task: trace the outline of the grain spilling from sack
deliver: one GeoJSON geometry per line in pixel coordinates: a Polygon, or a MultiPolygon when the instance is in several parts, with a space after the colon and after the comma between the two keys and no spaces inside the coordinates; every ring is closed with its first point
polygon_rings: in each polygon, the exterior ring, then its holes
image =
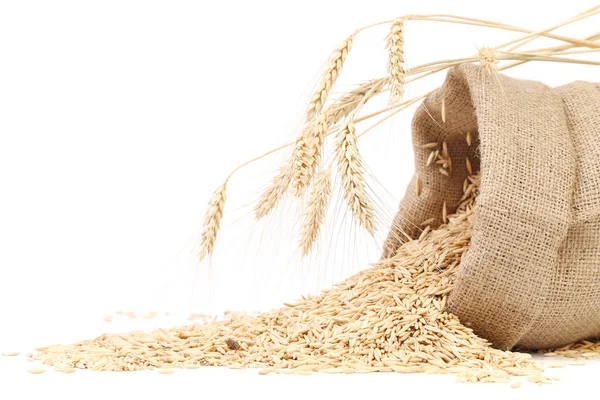
{"type": "MultiPolygon", "coordinates": [[[[529,354],[497,350],[460,323],[458,318],[446,311],[446,303],[461,259],[469,246],[474,215],[473,206],[477,190],[471,187],[471,197],[455,214],[447,215],[448,223],[435,230],[428,230],[418,239],[404,243],[393,258],[384,260],[316,296],[309,296],[297,302],[257,316],[230,314],[224,320],[172,329],[120,334],[104,334],[97,338],[70,345],[57,345],[40,348],[34,358],[42,363],[58,368],[79,368],[97,371],[129,371],[149,369],[197,368],[203,366],[226,366],[232,368],[260,368],[263,375],[281,370],[302,374],[314,372],[332,373],[379,372],[415,373],[456,373],[458,381],[508,382],[512,376],[527,376],[536,381],[544,381],[541,365],[533,361],[529,354]]],[[[479,182],[476,175],[472,182],[479,182]]]]}

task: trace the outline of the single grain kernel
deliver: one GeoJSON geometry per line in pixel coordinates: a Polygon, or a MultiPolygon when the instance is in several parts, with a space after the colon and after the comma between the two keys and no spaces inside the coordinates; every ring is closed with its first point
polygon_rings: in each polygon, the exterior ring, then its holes
{"type": "Polygon", "coordinates": [[[28,373],[33,374],[41,374],[46,372],[46,370],[42,368],[35,368],[27,370],[28,373]]]}

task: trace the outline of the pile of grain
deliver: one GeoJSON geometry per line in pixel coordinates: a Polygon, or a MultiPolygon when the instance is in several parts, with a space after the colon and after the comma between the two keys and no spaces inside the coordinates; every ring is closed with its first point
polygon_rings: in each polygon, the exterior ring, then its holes
{"type": "Polygon", "coordinates": [[[530,355],[497,350],[460,323],[457,317],[445,311],[447,297],[452,288],[453,280],[463,255],[469,246],[476,190],[472,190],[471,201],[464,203],[455,215],[447,215],[448,223],[435,230],[425,229],[418,240],[407,242],[395,256],[353,276],[318,296],[305,297],[296,303],[256,316],[231,314],[225,320],[165,330],[119,334],[104,334],[97,338],[70,345],[56,345],[37,349],[34,359],[63,371],[79,368],[100,371],[128,371],[148,369],[193,368],[204,366],[227,366],[233,368],[262,368],[261,374],[278,371],[305,374],[316,371],[325,373],[390,372],[457,373],[459,381],[507,382],[513,376],[528,376],[537,382],[550,381],[541,376],[542,368],[532,360],[530,355]]]}

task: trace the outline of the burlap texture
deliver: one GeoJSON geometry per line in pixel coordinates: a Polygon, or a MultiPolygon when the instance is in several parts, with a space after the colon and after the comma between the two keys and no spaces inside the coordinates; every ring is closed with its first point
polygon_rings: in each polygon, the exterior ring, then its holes
{"type": "Polygon", "coordinates": [[[514,347],[543,348],[558,346],[600,335],[600,84],[579,81],[559,88],[551,88],[539,83],[490,74],[475,65],[462,65],[451,69],[443,86],[425,100],[413,118],[413,137],[416,171],[422,182],[422,193],[417,197],[412,179],[384,246],[384,257],[391,256],[400,243],[419,234],[422,222],[433,217],[432,229],[441,224],[442,208],[445,201],[450,214],[456,209],[463,192],[463,181],[468,176],[464,159],[469,156],[474,170],[481,170],[481,186],[475,210],[476,215],[470,248],[463,258],[449,301],[449,310],[479,335],[489,340],[498,348],[509,349],[514,347]],[[431,150],[423,148],[424,143],[447,142],[453,168],[449,178],[440,174],[437,166],[425,166],[431,150]],[[442,123],[441,112],[442,98],[445,104],[446,121],[442,123]],[[470,131],[474,142],[469,147],[464,136],[470,131]]]}

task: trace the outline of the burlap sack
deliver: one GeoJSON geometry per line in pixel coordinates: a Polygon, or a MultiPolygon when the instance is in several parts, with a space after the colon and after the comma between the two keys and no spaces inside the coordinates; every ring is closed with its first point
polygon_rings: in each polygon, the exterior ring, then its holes
{"type": "Polygon", "coordinates": [[[413,122],[413,136],[416,170],[422,180],[422,194],[416,195],[413,181],[407,190],[384,248],[384,256],[390,256],[402,241],[403,232],[414,238],[419,232],[418,224],[433,217],[432,229],[440,224],[444,200],[450,213],[455,210],[463,193],[463,182],[467,174],[464,157],[469,157],[475,170],[481,170],[481,182],[470,249],[463,258],[449,301],[449,310],[479,335],[491,341],[497,348],[508,349],[515,347],[536,348],[553,347],[600,335],[600,83],[576,82],[557,88],[550,88],[540,83],[489,74],[476,65],[462,65],[450,71],[443,87],[426,99],[415,115],[413,122]],[[427,142],[447,142],[453,165],[449,178],[440,174],[437,166],[425,166],[431,150],[422,147],[427,142]],[[442,122],[441,113],[442,98],[445,104],[446,123],[442,122]],[[469,147],[464,136],[470,131],[474,142],[469,147]]]}

